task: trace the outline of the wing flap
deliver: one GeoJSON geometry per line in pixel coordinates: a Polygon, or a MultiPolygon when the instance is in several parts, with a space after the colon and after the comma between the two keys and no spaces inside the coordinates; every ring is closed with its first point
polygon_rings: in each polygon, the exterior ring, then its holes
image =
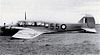
{"type": "Polygon", "coordinates": [[[18,38],[27,39],[31,39],[36,37],[46,32],[39,31],[32,29],[25,29],[23,30],[18,31],[15,35],[14,35],[11,37],[18,38]]]}

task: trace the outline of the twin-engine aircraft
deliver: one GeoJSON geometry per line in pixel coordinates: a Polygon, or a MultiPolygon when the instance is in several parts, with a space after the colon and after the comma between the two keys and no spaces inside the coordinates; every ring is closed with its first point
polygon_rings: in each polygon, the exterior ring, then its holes
{"type": "Polygon", "coordinates": [[[12,34],[10,33],[15,34],[11,37],[15,38],[28,39],[32,39],[40,35],[45,33],[58,32],[73,31],[82,31],[95,33],[96,32],[95,27],[95,21],[93,16],[88,16],[90,15],[85,16],[77,23],[70,24],[69,22],[68,24],[62,23],[64,24],[58,23],[51,23],[47,22],[33,21],[27,21],[26,18],[26,12],[25,15],[25,20],[23,21],[19,21],[14,25],[3,25],[5,26],[1,27],[2,33],[7,34],[12,34]]]}

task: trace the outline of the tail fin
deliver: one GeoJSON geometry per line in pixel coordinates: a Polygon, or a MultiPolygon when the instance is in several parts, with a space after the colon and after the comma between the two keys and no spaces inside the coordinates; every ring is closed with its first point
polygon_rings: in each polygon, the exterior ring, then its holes
{"type": "Polygon", "coordinates": [[[86,24],[88,28],[95,28],[95,20],[93,16],[89,15],[85,15],[79,22],[80,23],[85,23],[86,24]]]}
{"type": "Polygon", "coordinates": [[[96,32],[95,27],[95,20],[93,16],[89,15],[85,15],[79,22],[80,23],[84,23],[85,25],[85,27],[82,27],[82,29],[87,31],[90,32],[96,32]]]}

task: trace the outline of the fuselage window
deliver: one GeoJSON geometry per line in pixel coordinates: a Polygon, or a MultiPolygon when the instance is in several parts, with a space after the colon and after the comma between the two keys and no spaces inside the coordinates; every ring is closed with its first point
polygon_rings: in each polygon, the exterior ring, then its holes
{"type": "Polygon", "coordinates": [[[49,25],[50,24],[46,24],[44,25],[48,27],[49,25]]]}
{"type": "Polygon", "coordinates": [[[36,24],[34,23],[30,24],[33,26],[36,24]]]}
{"type": "Polygon", "coordinates": [[[26,24],[26,22],[19,22],[18,24],[21,26],[25,26],[26,24]]]}
{"type": "Polygon", "coordinates": [[[29,21],[27,25],[32,25],[31,21],[30,23],[29,21]]]}
{"type": "Polygon", "coordinates": [[[37,25],[41,25],[41,22],[37,22],[37,25]]]}
{"type": "Polygon", "coordinates": [[[49,24],[45,23],[44,25],[47,29],[49,26],[49,24]]]}
{"type": "Polygon", "coordinates": [[[43,23],[40,25],[44,26],[44,23],[43,23]]]}

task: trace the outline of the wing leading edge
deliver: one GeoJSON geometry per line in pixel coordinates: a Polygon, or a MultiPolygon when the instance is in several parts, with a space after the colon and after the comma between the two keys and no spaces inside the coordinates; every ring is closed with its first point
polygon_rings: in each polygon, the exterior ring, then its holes
{"type": "Polygon", "coordinates": [[[19,31],[11,37],[15,38],[28,39],[32,39],[42,34],[47,33],[54,32],[56,31],[44,30],[38,29],[34,29],[22,27],[7,27],[8,29],[12,28],[10,29],[19,29],[19,31]]]}
{"type": "Polygon", "coordinates": [[[27,39],[31,39],[36,37],[44,33],[46,32],[43,32],[32,29],[24,29],[26,30],[21,30],[19,31],[14,35],[11,37],[18,38],[27,39]]]}

